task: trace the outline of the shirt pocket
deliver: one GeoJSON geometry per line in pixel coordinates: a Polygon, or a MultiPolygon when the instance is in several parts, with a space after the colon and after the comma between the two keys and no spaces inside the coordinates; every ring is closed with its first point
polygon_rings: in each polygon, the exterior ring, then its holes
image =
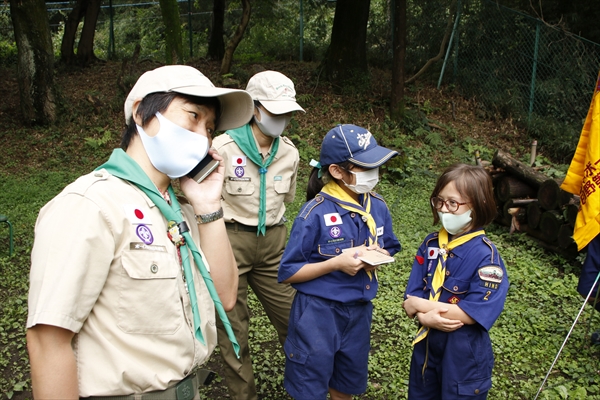
{"type": "Polygon", "coordinates": [[[244,196],[248,196],[253,194],[255,189],[253,181],[230,180],[226,180],[225,189],[228,194],[236,196],[237,195],[244,196]]]}
{"type": "Polygon", "coordinates": [[[119,290],[117,325],[124,332],[134,334],[173,334],[181,327],[183,316],[182,307],[177,284],[177,273],[180,268],[172,255],[167,253],[147,251],[138,251],[134,252],[123,252],[122,257],[123,272],[121,279],[119,290]]]}
{"type": "Polygon", "coordinates": [[[290,188],[290,182],[287,178],[282,180],[275,180],[274,183],[274,189],[276,193],[281,194],[285,194],[289,192],[290,188]]]}
{"type": "Polygon", "coordinates": [[[318,250],[319,254],[326,257],[334,257],[342,253],[343,250],[349,248],[354,247],[354,240],[349,240],[351,241],[337,243],[325,244],[318,244],[318,250]]]}
{"type": "Polygon", "coordinates": [[[450,277],[445,280],[443,284],[443,288],[439,301],[442,302],[448,302],[454,304],[458,303],[459,301],[463,299],[468,291],[471,282],[467,281],[453,278],[450,277]]]}

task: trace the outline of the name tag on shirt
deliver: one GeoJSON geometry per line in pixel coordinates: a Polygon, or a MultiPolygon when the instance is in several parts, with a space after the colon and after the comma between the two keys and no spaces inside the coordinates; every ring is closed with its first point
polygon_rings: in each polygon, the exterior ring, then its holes
{"type": "Polygon", "coordinates": [[[383,235],[384,233],[384,228],[382,225],[381,227],[377,227],[376,232],[376,234],[378,237],[383,235]]]}

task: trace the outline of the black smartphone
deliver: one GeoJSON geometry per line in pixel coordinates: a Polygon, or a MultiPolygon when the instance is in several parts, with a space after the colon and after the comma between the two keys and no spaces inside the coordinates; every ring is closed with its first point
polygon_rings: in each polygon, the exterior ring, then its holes
{"type": "Polygon", "coordinates": [[[201,160],[195,168],[186,175],[199,183],[203,180],[219,165],[219,161],[213,159],[211,155],[207,155],[203,160],[201,160]]]}

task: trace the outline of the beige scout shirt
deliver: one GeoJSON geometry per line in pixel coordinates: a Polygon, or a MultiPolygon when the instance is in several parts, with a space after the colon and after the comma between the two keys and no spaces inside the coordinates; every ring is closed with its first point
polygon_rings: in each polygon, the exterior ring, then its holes
{"type": "MultiPolygon", "coordinates": [[[[213,140],[213,145],[224,159],[225,171],[224,189],[222,193],[222,203],[225,221],[231,222],[235,221],[245,225],[258,226],[258,218],[260,187],[259,167],[246,156],[228,134],[224,133],[213,140]]],[[[276,225],[280,222],[285,212],[284,202],[292,202],[295,196],[297,171],[299,160],[299,154],[291,140],[285,137],[281,137],[277,154],[267,169],[266,180],[266,226],[276,225]]],[[[264,161],[268,158],[270,153],[262,154],[264,161]]]]}
{"type": "MultiPolygon", "coordinates": [[[[58,326],[76,332],[73,343],[77,363],[80,397],[130,394],[164,389],[183,378],[208,359],[217,342],[214,306],[202,278],[192,262],[192,267],[202,323],[201,328],[207,347],[194,339],[191,309],[175,247],[168,238],[166,222],[160,211],[145,194],[132,184],[114,177],[103,170],[83,176],[68,186],[41,210],[36,223],[30,278],[28,328],[38,324],[58,326]]],[[[195,221],[189,205],[182,205],[186,221],[195,221]]],[[[197,224],[188,222],[193,238],[199,243],[197,224]]]]}

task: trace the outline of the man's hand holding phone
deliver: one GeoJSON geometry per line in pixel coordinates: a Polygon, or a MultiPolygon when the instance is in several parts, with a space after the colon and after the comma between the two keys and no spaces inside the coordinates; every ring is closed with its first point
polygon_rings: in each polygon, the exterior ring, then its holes
{"type": "Polygon", "coordinates": [[[197,214],[202,214],[216,211],[220,206],[221,194],[223,186],[224,174],[223,158],[217,152],[214,148],[210,148],[206,157],[199,163],[200,169],[198,166],[186,176],[180,178],[181,189],[188,200],[192,205],[197,214]],[[197,175],[199,177],[194,179],[197,175]]]}

